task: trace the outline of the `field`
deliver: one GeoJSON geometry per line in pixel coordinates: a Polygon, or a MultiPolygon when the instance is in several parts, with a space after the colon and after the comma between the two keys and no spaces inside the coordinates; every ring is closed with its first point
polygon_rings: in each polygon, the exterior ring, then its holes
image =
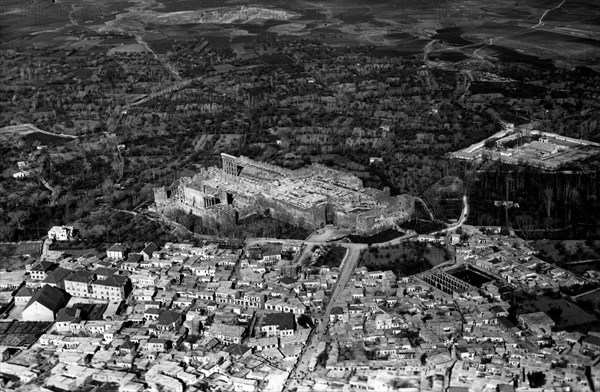
{"type": "MultiPolygon", "coordinates": [[[[548,66],[557,60],[575,63],[600,58],[600,18],[591,16],[588,10],[595,6],[589,0],[571,0],[542,17],[551,4],[542,0],[533,0],[525,4],[506,1],[485,0],[477,3],[467,0],[426,2],[415,0],[399,2],[376,0],[367,4],[357,0],[326,0],[316,4],[299,1],[264,0],[250,4],[241,0],[223,2],[212,0],[199,2],[192,0],[125,1],[117,0],[97,4],[89,0],[77,4],[61,1],[47,5],[39,0],[26,4],[12,0],[3,5],[2,24],[4,44],[19,45],[23,43],[51,46],[64,42],[65,47],[96,46],[98,42],[86,40],[77,43],[63,34],[65,29],[79,29],[83,31],[143,33],[157,53],[165,53],[169,48],[161,48],[160,40],[188,39],[192,36],[223,38],[218,44],[234,49],[241,56],[251,55],[242,49],[235,37],[261,35],[268,32],[280,35],[307,36],[316,38],[331,46],[375,45],[377,50],[389,50],[406,56],[428,52],[426,45],[432,40],[438,43],[431,60],[452,63],[460,63],[471,57],[548,66]],[[23,35],[42,31],[45,33],[29,36],[23,35]]],[[[142,51],[139,46],[131,46],[120,50],[142,51]]],[[[109,50],[114,43],[104,42],[109,50]]]]}
{"type": "Polygon", "coordinates": [[[26,142],[30,144],[51,145],[59,145],[74,140],[74,137],[57,135],[41,130],[30,124],[23,124],[15,126],[7,126],[0,129],[0,138],[9,139],[15,136],[22,138],[26,142]]]}
{"type": "Polygon", "coordinates": [[[11,347],[28,347],[37,341],[37,340],[48,328],[52,326],[53,322],[33,322],[13,321],[11,322],[0,322],[0,345],[11,347]]]}
{"type": "MultiPolygon", "coordinates": [[[[34,257],[40,254],[42,246],[42,241],[37,241],[35,242],[7,243],[0,243],[0,261],[5,257],[16,256],[20,256],[29,255],[34,257]]],[[[7,266],[1,266],[5,268],[7,266]]]]}

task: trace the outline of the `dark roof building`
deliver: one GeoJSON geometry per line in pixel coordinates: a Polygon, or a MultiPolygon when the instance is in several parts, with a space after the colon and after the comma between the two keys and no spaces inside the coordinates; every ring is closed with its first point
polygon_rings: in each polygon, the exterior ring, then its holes
{"type": "Polygon", "coordinates": [[[56,322],[79,322],[81,319],[81,310],[76,308],[67,307],[59,310],[56,316],[56,322]]]}
{"type": "Polygon", "coordinates": [[[24,321],[54,321],[55,317],[59,310],[67,304],[69,299],[69,295],[60,289],[45,284],[41,289],[34,293],[32,297],[25,307],[22,314],[24,321]]]}
{"type": "Polygon", "coordinates": [[[99,279],[103,279],[116,275],[118,275],[120,271],[118,269],[102,267],[97,267],[92,273],[96,275],[99,279]]]}
{"type": "Polygon", "coordinates": [[[60,267],[59,267],[54,270],[47,273],[47,277],[42,281],[42,283],[63,288],[64,289],[63,280],[69,276],[74,271],[60,267]]]}
{"type": "Polygon", "coordinates": [[[128,256],[127,261],[133,263],[138,263],[142,261],[143,260],[143,256],[141,254],[137,253],[133,253],[128,256]]]}
{"type": "Polygon", "coordinates": [[[37,280],[42,280],[46,278],[48,273],[54,270],[60,266],[58,264],[46,261],[41,261],[32,266],[30,270],[29,270],[31,278],[37,280]]]}
{"type": "Polygon", "coordinates": [[[157,319],[157,327],[161,329],[167,329],[178,328],[183,322],[183,316],[181,313],[169,310],[162,310],[159,315],[157,319]]]}
{"type": "Polygon", "coordinates": [[[229,353],[232,357],[237,358],[243,357],[247,354],[251,353],[251,348],[246,346],[233,343],[223,348],[223,351],[229,353]]]}
{"type": "Polygon", "coordinates": [[[295,329],[295,316],[291,313],[269,313],[265,315],[262,326],[277,326],[279,330],[291,330],[295,329]]]}
{"type": "Polygon", "coordinates": [[[22,286],[14,295],[14,297],[19,297],[23,298],[28,297],[32,297],[33,293],[33,292],[31,289],[26,286],[22,286]]]}
{"type": "Polygon", "coordinates": [[[58,268],[59,264],[54,263],[52,262],[44,261],[40,261],[40,262],[31,267],[30,271],[39,271],[48,272],[58,268]]]}
{"type": "Polygon", "coordinates": [[[156,252],[159,248],[157,245],[152,242],[151,242],[147,244],[146,244],[145,248],[140,252],[145,260],[152,258],[154,252],[156,252]]]}
{"type": "Polygon", "coordinates": [[[78,270],[73,273],[66,278],[65,277],[65,281],[84,283],[87,283],[91,282],[95,279],[95,275],[91,272],[83,270],[78,270]]]}

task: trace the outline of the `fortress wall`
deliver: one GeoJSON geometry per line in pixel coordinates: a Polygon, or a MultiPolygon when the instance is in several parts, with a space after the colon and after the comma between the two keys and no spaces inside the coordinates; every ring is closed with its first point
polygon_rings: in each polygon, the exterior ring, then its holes
{"type": "Polygon", "coordinates": [[[323,222],[325,221],[325,213],[323,208],[323,218],[316,223],[313,209],[303,209],[299,207],[279,200],[269,199],[262,196],[257,199],[256,205],[257,209],[263,211],[268,210],[272,218],[311,230],[316,228],[323,222]]]}
{"type": "Polygon", "coordinates": [[[163,185],[163,187],[153,189],[154,193],[154,199],[156,204],[161,204],[169,202],[166,189],[163,185]]]}
{"type": "Polygon", "coordinates": [[[336,224],[341,227],[348,228],[355,228],[357,224],[357,214],[348,214],[342,211],[336,211],[335,214],[336,224]]]}
{"type": "Polygon", "coordinates": [[[196,189],[190,187],[184,186],[182,190],[183,192],[183,202],[187,205],[193,207],[200,208],[204,208],[204,194],[200,191],[196,189]]]}
{"type": "MultiPolygon", "coordinates": [[[[316,227],[323,226],[327,224],[326,219],[328,212],[328,204],[324,203],[316,206],[310,210],[312,210],[312,224],[316,227]]],[[[329,219],[333,220],[335,216],[333,216],[329,219]]],[[[333,213],[333,210],[328,213],[333,213]]]]}

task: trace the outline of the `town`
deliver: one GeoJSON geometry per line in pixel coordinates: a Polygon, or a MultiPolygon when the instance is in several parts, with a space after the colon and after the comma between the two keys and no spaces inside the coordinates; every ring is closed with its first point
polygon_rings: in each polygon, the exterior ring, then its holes
{"type": "Polygon", "coordinates": [[[600,41],[598,10],[590,0],[474,1],[307,0],[274,1],[122,0],[34,1],[5,1],[0,8],[0,287],[0,391],[37,392],[254,392],[364,391],[503,392],[597,392],[600,388],[600,41]]]}
{"type": "MultiPolygon", "coordinates": [[[[599,284],[600,275],[591,270],[582,276],[542,261],[525,241],[499,227],[462,226],[451,231],[430,235],[409,235],[379,244],[268,239],[247,239],[241,247],[222,242],[148,244],[136,251],[116,242],[102,255],[69,256],[62,252],[45,248],[41,258],[32,258],[26,268],[0,272],[2,302],[0,375],[8,389],[25,391],[43,387],[55,391],[73,391],[90,386],[110,386],[121,391],[218,391],[404,390],[461,391],[591,391],[600,381],[600,334],[579,332],[599,320],[576,304],[576,296],[565,295],[569,288],[599,284]],[[450,249],[452,256],[427,271],[400,277],[390,270],[378,270],[361,262],[367,253],[383,252],[399,242],[450,249]]],[[[69,242],[77,233],[72,226],[52,227],[45,242],[69,242]]]]}

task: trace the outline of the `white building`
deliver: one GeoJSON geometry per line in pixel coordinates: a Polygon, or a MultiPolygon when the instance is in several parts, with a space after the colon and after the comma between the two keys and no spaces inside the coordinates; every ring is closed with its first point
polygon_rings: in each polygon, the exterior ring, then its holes
{"type": "Polygon", "coordinates": [[[124,259],[126,252],[126,248],[123,244],[117,243],[114,244],[114,245],[110,247],[107,251],[107,257],[113,259],[117,260],[121,260],[124,259]]]}
{"type": "Polygon", "coordinates": [[[52,240],[61,241],[68,241],[75,236],[75,229],[71,226],[54,226],[49,230],[48,234],[48,238],[52,240]]]}
{"type": "Polygon", "coordinates": [[[22,313],[22,321],[54,321],[58,311],[66,305],[67,299],[62,291],[52,286],[45,285],[45,286],[34,294],[22,313]]]}

